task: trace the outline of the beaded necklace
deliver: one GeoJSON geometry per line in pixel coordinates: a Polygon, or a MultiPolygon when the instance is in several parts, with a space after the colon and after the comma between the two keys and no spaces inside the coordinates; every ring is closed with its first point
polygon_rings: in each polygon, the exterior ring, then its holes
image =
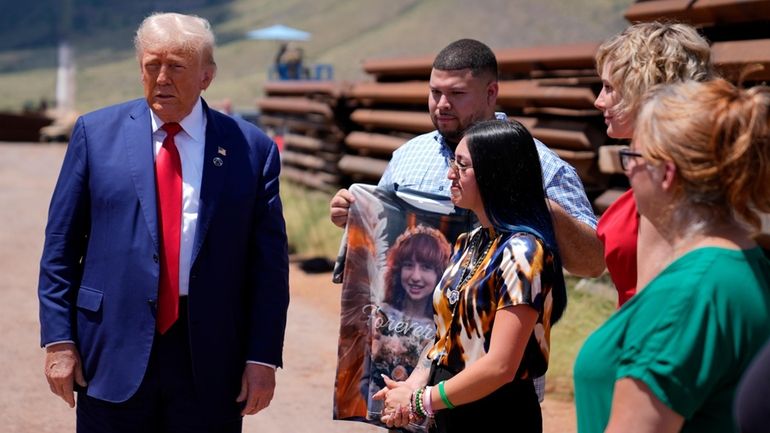
{"type": "MultiPolygon", "coordinates": [[[[460,293],[465,287],[472,276],[475,275],[479,267],[487,255],[497,236],[489,239],[483,252],[477,256],[476,254],[484,236],[482,228],[471,242],[473,242],[469,248],[469,253],[463,261],[463,272],[459,283],[446,293],[450,305],[454,307],[459,298],[460,293]]],[[[452,314],[453,318],[455,308],[453,308],[452,314]]]]}
{"type": "Polygon", "coordinates": [[[464,268],[462,272],[459,284],[447,292],[446,296],[451,307],[451,317],[444,341],[443,349],[439,353],[436,361],[447,356],[446,350],[450,338],[452,325],[455,319],[460,292],[464,290],[469,281],[484,261],[484,259],[488,254],[492,246],[500,236],[497,234],[488,240],[483,252],[476,257],[476,253],[482,242],[484,236],[483,229],[480,229],[478,233],[470,242],[469,253],[464,259],[462,264],[464,268]]]}

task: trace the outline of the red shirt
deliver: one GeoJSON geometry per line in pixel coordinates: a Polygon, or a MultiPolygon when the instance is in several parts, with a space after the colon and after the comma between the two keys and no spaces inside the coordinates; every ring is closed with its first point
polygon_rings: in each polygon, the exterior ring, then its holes
{"type": "Polygon", "coordinates": [[[620,307],[636,293],[637,267],[637,251],[639,220],[639,216],[631,188],[623,194],[606,210],[598,221],[597,234],[604,245],[604,254],[606,265],[612,280],[618,292],[618,307],[620,307]]]}

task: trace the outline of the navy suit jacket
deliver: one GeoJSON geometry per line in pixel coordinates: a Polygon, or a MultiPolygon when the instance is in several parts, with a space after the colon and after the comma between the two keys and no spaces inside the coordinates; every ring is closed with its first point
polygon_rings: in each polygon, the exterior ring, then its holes
{"type": "MultiPolygon", "coordinates": [[[[159,253],[153,142],[149,107],[144,100],[136,100],[85,114],[75,125],[50,206],[40,273],[39,290],[42,345],[63,340],[74,340],[82,358],[88,395],[112,402],[124,402],[136,392],[145,374],[154,337],[159,278],[159,253]]],[[[282,366],[282,349],[289,297],[287,243],[279,191],[280,161],[276,145],[254,125],[212,110],[203,102],[203,111],[207,121],[199,213],[189,279],[189,327],[195,385],[211,410],[229,412],[240,388],[240,381],[247,359],[282,366]],[[221,158],[223,164],[214,164],[214,158],[221,158]]]]}

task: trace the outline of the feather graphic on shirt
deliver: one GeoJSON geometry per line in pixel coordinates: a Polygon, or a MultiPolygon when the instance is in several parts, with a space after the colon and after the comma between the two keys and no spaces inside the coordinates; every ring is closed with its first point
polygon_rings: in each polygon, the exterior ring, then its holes
{"type": "MultiPolygon", "coordinates": [[[[351,206],[350,215],[352,224],[349,224],[348,236],[349,260],[350,254],[354,254],[364,261],[367,271],[366,275],[355,276],[367,280],[373,303],[380,303],[384,295],[384,283],[383,270],[386,265],[386,256],[388,248],[387,237],[387,220],[383,218],[384,208],[380,200],[358,200],[351,206]]],[[[351,188],[351,192],[355,194],[369,194],[354,184],[351,188]]]]}

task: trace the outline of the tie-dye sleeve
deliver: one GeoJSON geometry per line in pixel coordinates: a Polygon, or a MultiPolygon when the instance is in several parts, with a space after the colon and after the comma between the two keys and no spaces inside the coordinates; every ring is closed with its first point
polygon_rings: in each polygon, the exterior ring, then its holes
{"type": "Polygon", "coordinates": [[[551,288],[543,287],[541,276],[545,259],[545,251],[541,242],[529,234],[520,233],[514,235],[502,246],[503,250],[498,272],[501,283],[499,288],[497,309],[524,304],[530,305],[541,313],[547,294],[548,296],[551,288]]]}

